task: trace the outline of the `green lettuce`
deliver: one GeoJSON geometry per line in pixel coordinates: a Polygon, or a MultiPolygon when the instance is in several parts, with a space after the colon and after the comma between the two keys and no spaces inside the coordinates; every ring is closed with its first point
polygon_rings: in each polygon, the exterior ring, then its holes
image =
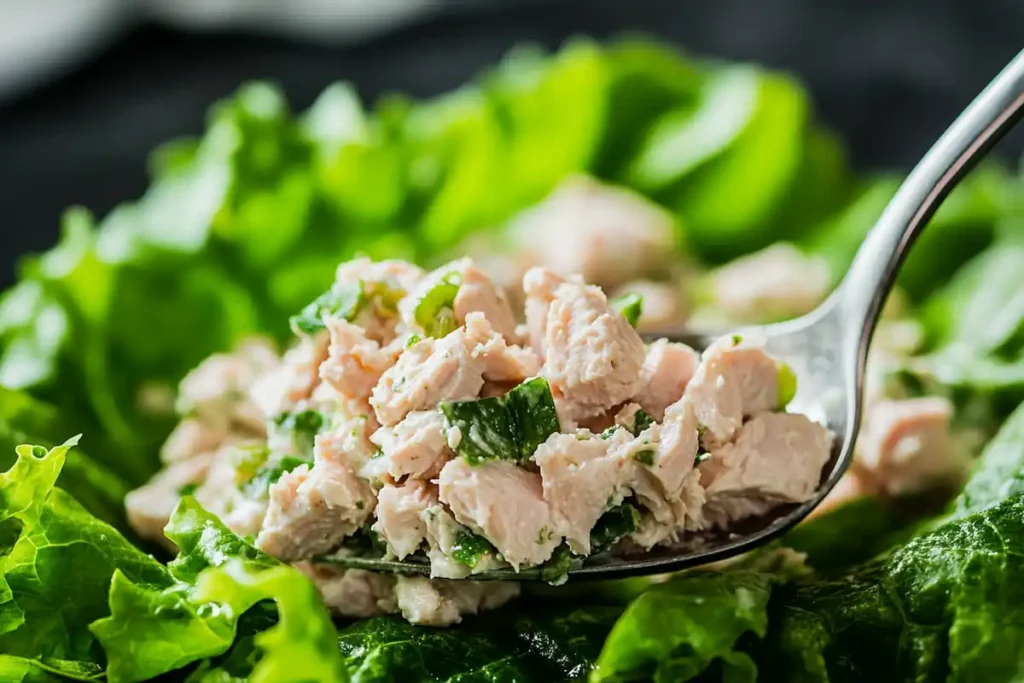
{"type": "Polygon", "coordinates": [[[717,659],[728,672],[728,681],[756,680],[756,667],[747,655],[735,649],[738,638],[749,632],[764,637],[768,625],[767,607],[774,579],[770,574],[742,571],[726,572],[697,572],[685,574],[647,590],[630,604],[609,635],[589,679],[593,683],[608,681],[639,681],[652,679],[657,683],[691,680],[703,672],[717,659]]]}
{"type": "Polygon", "coordinates": [[[616,606],[554,607],[532,604],[529,609],[515,609],[468,619],[461,625],[446,629],[417,627],[397,618],[365,619],[340,630],[337,641],[352,683],[383,683],[397,680],[472,683],[489,683],[496,681],[584,681],[611,626],[622,610],[616,606]]]}
{"type": "Polygon", "coordinates": [[[23,671],[23,680],[47,680],[43,674],[56,674],[85,681],[102,675],[105,662],[103,651],[89,630],[89,623],[108,615],[107,594],[114,571],[141,584],[159,584],[165,580],[166,568],[131,544],[113,528],[92,516],[63,490],[54,487],[76,438],[52,449],[23,445],[18,447],[16,463],[0,477],[0,651],[5,655],[0,666],[23,671]]]}
{"type": "Polygon", "coordinates": [[[277,623],[254,636],[252,642],[261,654],[249,677],[254,681],[274,681],[343,680],[334,641],[335,629],[314,585],[298,571],[267,556],[237,537],[188,496],[181,501],[167,528],[166,534],[179,548],[179,556],[167,566],[163,582],[138,582],[120,571],[115,572],[110,588],[110,615],[92,623],[91,630],[103,647],[108,661],[107,676],[112,682],[144,680],[229,651],[236,638],[240,616],[267,600],[276,602],[277,623]]]}

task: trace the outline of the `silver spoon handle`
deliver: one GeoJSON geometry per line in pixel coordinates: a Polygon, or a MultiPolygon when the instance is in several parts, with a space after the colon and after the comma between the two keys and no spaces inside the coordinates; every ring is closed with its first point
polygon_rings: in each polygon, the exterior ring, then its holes
{"type": "Polygon", "coordinates": [[[858,346],[864,355],[882,308],[911,244],[955,185],[973,166],[1016,122],[1024,111],[1024,51],[1021,51],[990,83],[961,114],[937,141],[907,177],[861,245],[851,266],[835,294],[842,315],[851,327],[864,330],[858,346]]]}

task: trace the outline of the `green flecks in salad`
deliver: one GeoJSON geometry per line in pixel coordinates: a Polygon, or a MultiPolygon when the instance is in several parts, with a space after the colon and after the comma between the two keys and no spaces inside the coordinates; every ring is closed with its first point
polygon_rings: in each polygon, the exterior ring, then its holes
{"type": "MultiPolygon", "coordinates": [[[[246,680],[624,681],[753,680],[759,673],[792,680],[1018,680],[1020,668],[1024,494],[1024,411],[1024,310],[1022,306],[1019,180],[994,163],[977,169],[947,200],[915,246],[898,280],[924,333],[922,353],[901,370],[944,392],[986,437],[1002,426],[950,508],[933,515],[866,497],[812,520],[778,542],[804,553],[810,574],[797,578],[757,560],[776,546],[730,568],[684,572],[665,581],[564,586],[446,629],[415,627],[396,617],[333,622],[305,575],[260,553],[196,504],[188,483],[166,533],[180,550],[168,564],[135,546],[125,531],[123,496],[159,469],[158,449],[174,423],[173,411],[142,399],[148,390],[171,387],[204,358],[258,332],[285,341],[291,325],[306,336],[323,330],[325,316],[356,317],[367,304],[390,311],[394,290],[363,286],[328,291],[338,261],[356,254],[432,260],[482,226],[498,225],[542,198],[571,173],[585,173],[638,191],[672,213],[687,256],[713,266],[782,240],[825,260],[836,281],[898,185],[899,177],[852,174],[837,136],[810,118],[807,94],[794,79],[754,67],[706,63],[649,41],[574,41],[554,55],[519,49],[478,83],[426,103],[389,99],[367,110],[349,85],[331,85],[309,112],[293,116],[279,90],[263,82],[248,85],[213,108],[206,136],[167,146],[153,155],[154,184],[143,197],[98,219],[80,208],[66,213],[59,245],[23,261],[18,285],[0,295],[0,633],[0,678],[25,681],[246,680]],[[64,440],[81,431],[85,449],[64,440]]],[[[513,401],[446,415],[463,430],[464,458],[519,458],[559,426],[549,396],[534,385],[513,401]]],[[[604,513],[594,547],[616,542],[636,518],[627,501],[604,513]]],[[[449,282],[424,309],[424,332],[442,335],[455,298],[449,282]]],[[[239,463],[244,485],[273,479],[270,454],[259,450],[239,463]]],[[[558,581],[575,560],[563,544],[546,566],[547,578],[558,581]]],[[[796,389],[780,367],[779,406],[791,400],[796,389]]]]}

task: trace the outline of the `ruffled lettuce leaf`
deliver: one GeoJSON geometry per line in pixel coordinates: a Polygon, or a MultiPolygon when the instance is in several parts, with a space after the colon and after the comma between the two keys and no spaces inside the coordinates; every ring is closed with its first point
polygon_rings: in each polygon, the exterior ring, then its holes
{"type": "MultiPolygon", "coordinates": [[[[90,629],[104,648],[108,662],[107,675],[110,682],[143,680],[228,652],[237,638],[240,617],[267,600],[276,604],[276,624],[251,636],[259,657],[248,676],[251,681],[343,681],[333,623],[314,586],[304,575],[249,546],[189,497],[183,497],[165,532],[179,548],[179,556],[167,566],[170,583],[156,584],[135,581],[122,572],[115,572],[110,589],[110,615],[93,623],[90,629]]],[[[204,664],[209,676],[224,665],[204,664]]]]}
{"type": "Polygon", "coordinates": [[[23,680],[45,680],[45,673],[86,680],[103,673],[104,655],[87,625],[108,613],[106,596],[114,570],[140,583],[159,585],[167,582],[166,569],[151,557],[138,550],[113,528],[92,516],[68,494],[54,487],[67,457],[77,438],[50,450],[37,446],[18,446],[15,465],[0,476],[0,650],[6,657],[1,664],[13,671],[22,671],[23,680]]]}
{"type": "MultiPolygon", "coordinates": [[[[29,443],[49,448],[59,444],[68,430],[55,407],[32,397],[24,392],[17,392],[0,387],[0,471],[14,466],[17,445],[29,443]]],[[[69,493],[92,514],[101,520],[122,530],[125,525],[123,500],[130,488],[120,477],[88,456],[80,447],[69,452],[57,481],[57,486],[69,493]]]]}
{"type": "Polygon", "coordinates": [[[650,588],[630,604],[609,635],[589,679],[593,683],[609,681],[640,681],[653,679],[657,683],[691,680],[715,663],[728,671],[729,681],[755,681],[757,668],[749,657],[736,649],[737,641],[748,632],[764,637],[768,625],[767,606],[775,576],[764,572],[728,571],[687,573],[650,588]]]}
{"type": "Polygon", "coordinates": [[[1018,549],[1024,546],[1024,493],[1019,484],[1019,473],[1024,470],[1024,405],[1014,413],[984,451],[967,486],[952,506],[952,513],[932,523],[925,533],[839,577],[802,580],[778,589],[771,603],[771,623],[766,641],[754,650],[765,670],[786,670],[791,680],[807,681],[891,679],[930,681],[961,680],[1016,681],[1024,674],[1024,608],[1024,558],[1018,549]]]}
{"type": "Polygon", "coordinates": [[[377,618],[360,621],[340,630],[338,641],[346,669],[354,683],[385,683],[389,681],[442,681],[454,683],[489,683],[493,681],[585,681],[606,634],[622,610],[618,607],[601,605],[549,607],[533,604],[529,610],[521,607],[468,619],[461,625],[445,629],[418,627],[397,618],[377,618]]]}

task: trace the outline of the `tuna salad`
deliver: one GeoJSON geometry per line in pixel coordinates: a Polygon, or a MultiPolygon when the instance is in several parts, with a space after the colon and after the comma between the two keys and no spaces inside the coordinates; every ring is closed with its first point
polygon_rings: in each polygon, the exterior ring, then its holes
{"type": "Polygon", "coordinates": [[[831,451],[832,434],[803,415],[785,411],[797,388],[792,370],[738,336],[725,336],[702,352],[664,338],[646,343],[637,330],[644,298],[636,293],[609,299],[602,288],[542,266],[528,268],[514,297],[467,257],[426,272],[408,262],[359,259],[340,264],[333,286],[290,320],[296,342],[279,360],[267,345],[255,341],[207,360],[184,379],[178,396],[182,420],[163,448],[164,470],[127,500],[131,524],[144,537],[167,543],[162,530],[181,496],[190,494],[235,532],[253,540],[257,548],[306,571],[333,610],[353,617],[396,611],[414,623],[449,624],[462,615],[502,604],[518,592],[516,583],[471,580],[492,569],[537,570],[551,583],[562,582],[569,568],[594,555],[647,551],[659,545],[678,544],[813,495],[831,451]],[[338,567],[331,561],[354,554],[429,563],[429,577],[394,576],[338,567]]]}

